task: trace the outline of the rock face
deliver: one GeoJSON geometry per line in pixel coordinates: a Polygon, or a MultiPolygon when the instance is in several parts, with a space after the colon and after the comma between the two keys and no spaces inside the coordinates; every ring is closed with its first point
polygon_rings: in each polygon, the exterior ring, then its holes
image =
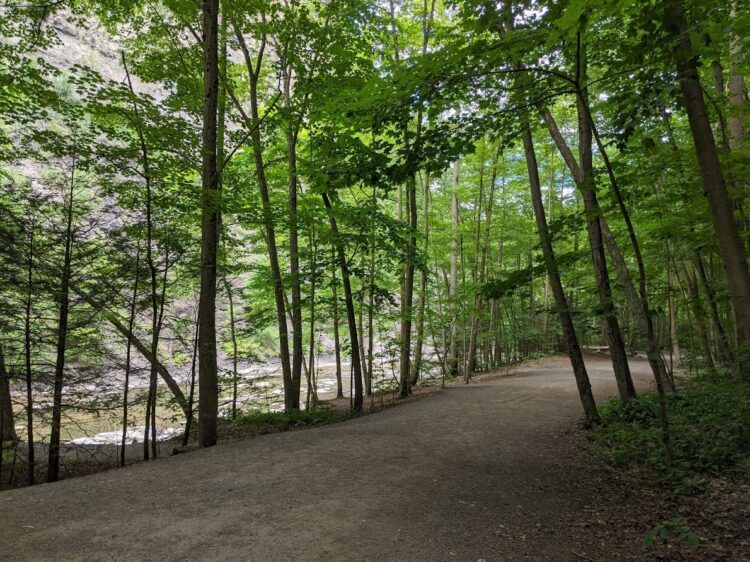
{"type": "Polygon", "coordinates": [[[65,10],[52,15],[48,23],[59,39],[58,45],[52,47],[45,52],[44,57],[49,63],[60,69],[70,69],[75,65],[88,66],[99,72],[108,79],[118,80],[122,78],[122,69],[118,61],[120,46],[116,40],[109,34],[105,32],[94,22],[84,22],[76,18],[71,18],[65,10]]]}

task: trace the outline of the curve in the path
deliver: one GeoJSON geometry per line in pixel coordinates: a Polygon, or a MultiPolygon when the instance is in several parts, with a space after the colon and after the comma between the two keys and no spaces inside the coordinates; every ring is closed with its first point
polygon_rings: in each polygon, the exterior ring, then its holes
{"type": "MultiPolygon", "coordinates": [[[[602,545],[588,544],[570,530],[587,523],[592,503],[614,500],[592,485],[589,463],[578,447],[574,424],[580,409],[569,364],[558,359],[520,370],[513,376],[480,381],[345,423],[303,431],[262,436],[95,475],[0,494],[0,560],[33,559],[380,560],[429,560],[600,559],[602,545]]],[[[607,360],[588,360],[594,390],[601,398],[615,390],[607,360]]],[[[637,379],[645,382],[647,368],[641,360],[633,362],[637,379]]]]}

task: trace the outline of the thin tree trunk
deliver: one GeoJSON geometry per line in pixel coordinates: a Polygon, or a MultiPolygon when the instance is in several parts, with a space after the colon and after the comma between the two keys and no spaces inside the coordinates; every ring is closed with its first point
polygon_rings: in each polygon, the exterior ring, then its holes
{"type": "Polygon", "coordinates": [[[69,290],[70,292],[73,233],[73,217],[75,178],[78,157],[74,156],[71,168],[69,192],[67,198],[64,260],[61,275],[60,291],[58,295],[59,313],[57,329],[56,359],[53,394],[53,406],[48,454],[47,481],[52,482],[57,481],[59,477],[60,449],[61,420],[62,408],[62,393],[64,382],[65,358],[68,330],[68,321],[70,303],[69,290]]]}
{"type": "MultiPolygon", "coordinates": [[[[427,284],[428,270],[426,266],[420,270],[420,281],[419,288],[420,300],[418,312],[416,334],[415,349],[410,382],[411,387],[417,384],[422,366],[425,322],[425,309],[427,301],[427,284]]],[[[424,175],[423,186],[423,234],[424,242],[423,251],[426,257],[429,249],[429,202],[430,192],[429,188],[430,180],[430,174],[427,170],[424,175]]]]}
{"type": "Polygon", "coordinates": [[[190,375],[191,374],[188,396],[188,413],[186,416],[185,429],[182,440],[182,446],[187,447],[190,437],[190,432],[194,417],[193,408],[195,395],[196,377],[196,368],[199,340],[199,333],[198,318],[196,314],[193,342],[193,350],[190,375]]]}
{"type": "Polygon", "coordinates": [[[352,409],[356,412],[361,412],[363,408],[363,396],[362,373],[354,303],[344,245],[341,239],[331,203],[328,194],[324,192],[322,196],[328,215],[330,225],[336,248],[338,261],[342,276],[350,337],[352,375],[354,386],[352,409]]]}
{"type": "Polygon", "coordinates": [[[26,394],[27,442],[28,446],[27,457],[27,480],[30,487],[35,484],[36,475],[34,422],[33,407],[33,396],[32,339],[31,325],[32,311],[32,301],[34,285],[33,278],[35,251],[35,217],[32,213],[29,229],[29,247],[27,267],[27,289],[25,303],[24,326],[24,350],[26,394]]]}
{"type": "Polygon", "coordinates": [[[716,335],[717,347],[719,351],[720,361],[730,365],[735,365],[735,357],[730,348],[728,336],[721,321],[715,293],[711,285],[700,253],[696,251],[694,254],[695,267],[704,290],[711,320],[716,335]]]}
{"type": "Polygon", "coordinates": [[[315,372],[315,309],[316,287],[316,246],[314,226],[311,232],[310,275],[310,304],[309,347],[309,355],[307,385],[306,408],[309,412],[311,397],[313,402],[317,401],[317,392],[314,384],[315,372]]]}
{"type": "Polygon", "coordinates": [[[705,312],[701,300],[698,286],[697,275],[693,265],[693,274],[685,267],[684,275],[690,298],[689,301],[699,334],[704,356],[704,360],[708,368],[711,372],[715,372],[715,365],[706,323],[705,312]]]}
{"type": "Polygon", "coordinates": [[[136,315],[138,291],[140,276],[140,261],[141,251],[139,239],[137,247],[135,267],[134,271],[135,275],[132,295],[131,297],[128,324],[128,334],[126,346],[125,378],[123,392],[123,413],[120,455],[119,463],[121,467],[125,467],[126,455],[127,435],[129,408],[129,390],[131,370],[132,337],[136,315]]]}
{"type": "MultiPolygon", "coordinates": [[[[252,126],[251,134],[257,179],[260,194],[265,235],[273,281],[279,338],[280,356],[285,398],[285,410],[290,411],[299,410],[299,393],[295,393],[295,384],[292,379],[284,288],[278,256],[275,227],[266,175],[262,143],[259,129],[257,125],[260,121],[258,94],[258,84],[266,43],[266,34],[262,33],[255,64],[253,62],[245,40],[237,25],[234,25],[235,34],[244,57],[249,77],[249,92],[252,121],[246,125],[252,126]]],[[[263,23],[266,17],[262,15],[263,23]]]]}
{"type": "Polygon", "coordinates": [[[358,310],[357,309],[359,342],[360,358],[364,380],[364,389],[366,397],[370,397],[372,385],[371,380],[371,374],[367,368],[367,360],[365,354],[365,352],[363,318],[364,312],[364,279],[361,286],[358,310]]]}
{"type": "MultiPolygon", "coordinates": [[[[150,275],[150,289],[152,320],[151,356],[156,358],[159,338],[158,321],[158,293],[157,272],[153,256],[152,180],[149,155],[141,120],[139,107],[130,76],[124,51],[121,54],[122,65],[125,71],[129,90],[132,96],[132,104],[135,117],[135,127],[138,138],[142,161],[143,174],[146,190],[145,208],[146,214],[146,260],[150,275]]],[[[147,401],[143,448],[144,446],[144,460],[149,460],[149,430],[152,425],[152,418],[155,418],[156,384],[157,375],[155,363],[151,362],[150,381],[147,401]]],[[[128,335],[132,335],[131,328],[128,335]]],[[[128,342],[132,338],[128,337],[128,342]]]]}
{"type": "Polygon", "coordinates": [[[673,360],[678,366],[682,360],[682,354],[678,338],[677,321],[677,314],[676,301],[674,297],[674,274],[673,269],[668,262],[667,266],[668,270],[668,300],[669,316],[670,338],[670,349],[673,360]]]}
{"type": "Polygon", "coordinates": [[[336,369],[337,393],[336,398],[343,398],[342,370],[341,351],[339,328],[339,312],[338,291],[336,273],[336,253],[335,246],[332,250],[331,263],[331,283],[332,299],[333,319],[334,345],[336,369]]]}
{"type": "Polygon", "coordinates": [[[453,168],[452,188],[451,197],[451,243],[450,266],[450,280],[448,294],[448,303],[451,313],[450,337],[447,358],[448,371],[451,377],[458,375],[458,368],[457,332],[458,324],[457,289],[458,281],[458,267],[459,205],[457,192],[460,179],[460,160],[455,160],[453,168]]]}
{"type": "Polygon", "coordinates": [[[237,416],[238,386],[239,382],[238,363],[238,346],[236,334],[236,323],[234,309],[233,290],[230,282],[225,276],[224,281],[228,299],[230,336],[232,348],[232,403],[231,416],[234,421],[237,416]]]}
{"type": "MultiPolygon", "coordinates": [[[[166,252],[161,291],[158,293],[158,283],[155,277],[152,277],[152,336],[151,353],[154,358],[158,357],[158,350],[163,322],[169,265],[169,251],[166,252]]],[[[150,380],[148,396],[144,437],[144,460],[149,460],[149,428],[151,432],[150,445],[151,449],[150,456],[155,459],[157,455],[157,440],[156,419],[157,393],[158,389],[157,384],[158,375],[155,363],[151,363],[150,380]]],[[[156,271],[155,266],[150,266],[152,273],[156,271]]]]}
{"type": "MultiPolygon", "coordinates": [[[[373,396],[373,375],[374,339],[375,335],[374,330],[374,296],[375,274],[375,263],[374,244],[370,250],[368,281],[369,288],[368,293],[368,337],[367,360],[367,371],[369,375],[367,382],[366,392],[368,396],[373,396]]],[[[376,192],[373,189],[373,200],[376,192]]]]}
{"type": "Polygon", "coordinates": [[[581,173],[580,180],[580,187],[585,209],[588,216],[587,225],[598,295],[604,318],[611,357],[620,396],[623,401],[631,400],[636,395],[629,368],[625,348],[616,314],[605,256],[600,218],[602,214],[594,187],[591,122],[581,100],[583,96],[578,96],[579,140],[579,157],[581,173]]]}
{"type": "Polygon", "coordinates": [[[548,277],[572,367],[584,413],[587,426],[598,424],[600,420],[572,317],[562,284],[543,205],[543,200],[536,156],[531,131],[526,121],[523,133],[523,141],[532,200],[540,243],[548,273],[548,277]]]}

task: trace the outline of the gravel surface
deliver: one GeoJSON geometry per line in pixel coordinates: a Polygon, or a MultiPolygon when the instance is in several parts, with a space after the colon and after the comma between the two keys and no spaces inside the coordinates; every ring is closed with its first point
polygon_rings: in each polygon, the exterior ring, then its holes
{"type": "MultiPolygon", "coordinates": [[[[51,559],[378,560],[612,560],[645,557],[639,543],[650,522],[622,523],[638,515],[639,491],[581,451],[581,431],[575,427],[581,410],[568,361],[559,358],[521,367],[509,376],[491,376],[348,422],[308,430],[261,436],[102,473],[0,494],[0,560],[51,559]]],[[[608,360],[592,357],[587,361],[594,390],[602,400],[616,391],[608,360]]],[[[632,367],[638,386],[644,388],[649,380],[647,363],[635,358],[632,367]]]]}

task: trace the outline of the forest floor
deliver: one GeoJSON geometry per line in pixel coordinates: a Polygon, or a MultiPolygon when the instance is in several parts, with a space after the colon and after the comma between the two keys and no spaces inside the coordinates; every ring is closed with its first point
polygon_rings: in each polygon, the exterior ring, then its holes
{"type": "MultiPolygon", "coordinates": [[[[741,560],[749,557],[747,489],[716,481],[697,497],[671,498],[668,493],[646,485],[637,474],[618,472],[587,455],[584,432],[577,428],[580,406],[568,360],[553,358],[516,368],[508,374],[489,376],[372,415],[317,428],[228,441],[216,447],[60,482],[0,493],[0,557],[4,560],[47,559],[447,560],[613,560],[650,559],[741,560]],[[645,550],[642,537],[652,528],[679,514],[703,540],[697,551],[672,541],[645,550]]],[[[616,392],[608,359],[592,356],[586,360],[596,394],[601,400],[616,392]]],[[[639,388],[647,388],[650,380],[647,362],[635,358],[631,366],[639,388]]]]}

